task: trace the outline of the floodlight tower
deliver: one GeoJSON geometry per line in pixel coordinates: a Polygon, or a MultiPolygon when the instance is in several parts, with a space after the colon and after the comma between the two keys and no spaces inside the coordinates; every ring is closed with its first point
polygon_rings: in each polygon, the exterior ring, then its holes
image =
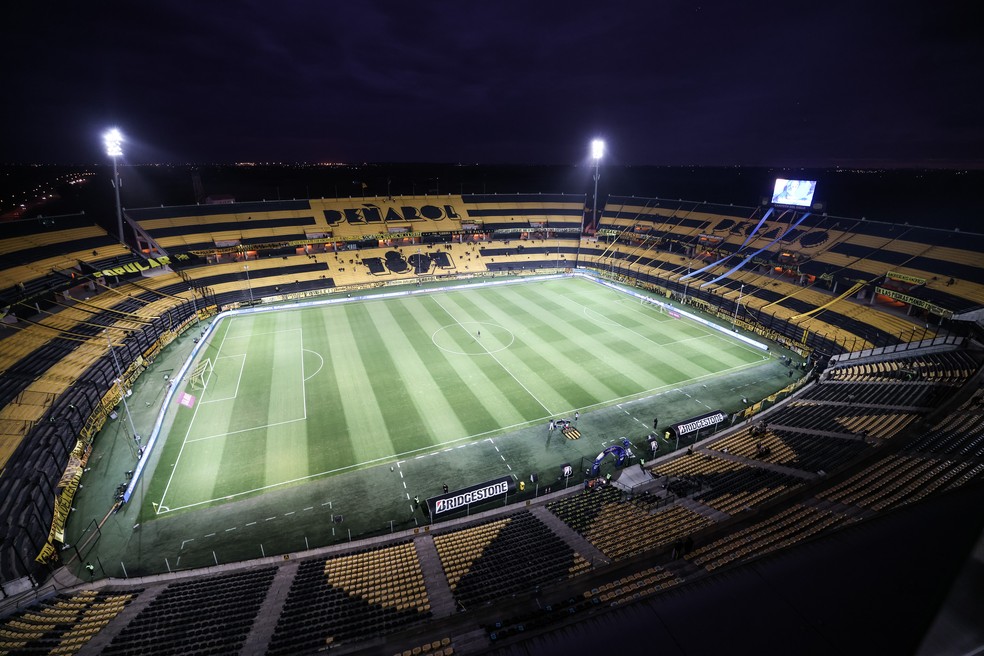
{"type": "Polygon", "coordinates": [[[125,245],[122,217],[120,195],[120,183],[117,164],[117,158],[123,155],[121,144],[124,138],[118,128],[113,128],[105,133],[103,137],[107,155],[111,156],[113,163],[113,183],[115,191],[116,208],[118,228],[118,232],[120,243],[125,245]]]}
{"type": "MultiPolygon", "coordinates": [[[[598,138],[591,141],[591,156],[594,160],[595,164],[595,170],[593,176],[595,185],[594,187],[592,228],[596,227],[597,219],[597,200],[598,182],[600,175],[599,167],[601,158],[604,151],[604,142],[598,138]]],[[[581,242],[584,232],[584,220],[582,216],[580,231],[578,238],[574,266],[577,267],[579,263],[579,255],[581,242]]]]}
{"type": "Polygon", "coordinates": [[[600,160],[604,154],[605,144],[603,140],[599,139],[594,139],[591,143],[591,156],[594,160],[595,164],[595,170],[593,175],[594,183],[593,219],[592,224],[592,228],[597,227],[597,207],[598,183],[600,176],[600,160]]]}

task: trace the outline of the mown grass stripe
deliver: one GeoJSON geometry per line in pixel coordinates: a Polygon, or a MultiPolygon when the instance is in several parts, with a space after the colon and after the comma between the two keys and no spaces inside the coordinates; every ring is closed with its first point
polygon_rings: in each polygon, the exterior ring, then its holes
{"type": "Polygon", "coordinates": [[[413,405],[426,430],[417,439],[435,445],[443,436],[468,434],[467,429],[454,410],[453,405],[432,373],[430,367],[445,359],[434,349],[429,337],[424,337],[414,316],[402,300],[395,302],[368,305],[367,309],[378,331],[386,336],[386,345],[394,360],[394,366],[404,384],[408,403],[413,405]]]}
{"type": "Polygon", "coordinates": [[[355,462],[355,452],[350,433],[343,400],[347,392],[343,390],[335,374],[338,368],[331,346],[334,332],[338,330],[333,313],[321,311],[300,312],[299,316],[303,327],[303,347],[319,355],[323,364],[320,371],[305,369],[305,377],[312,377],[306,382],[308,423],[305,427],[307,458],[311,471],[325,471],[334,467],[337,462],[355,462]]]}
{"type": "Polygon", "coordinates": [[[563,344],[574,343],[590,343],[589,350],[595,353],[594,360],[578,364],[585,375],[612,364],[626,376],[627,381],[614,390],[612,394],[599,396],[595,401],[602,401],[623,396],[639,389],[648,389],[685,380],[691,377],[687,371],[668,366],[656,349],[645,350],[641,346],[639,337],[615,326],[607,325],[584,319],[582,314],[570,313],[568,307],[549,295],[539,295],[526,298],[525,305],[511,305],[512,311],[522,312],[533,307],[542,307],[552,315],[577,317],[579,319],[563,324],[566,331],[560,339],[563,344]]]}
{"type": "Polygon", "coordinates": [[[389,342],[381,333],[370,312],[371,304],[359,304],[348,307],[347,315],[359,337],[354,344],[365,368],[369,373],[368,381],[373,391],[373,398],[384,424],[379,431],[355,438],[375,443],[374,451],[381,454],[387,452],[387,445],[390,453],[404,451],[420,446],[420,439],[430,439],[425,421],[415,405],[410,401],[408,389],[413,383],[399,355],[391,350],[389,342]]]}
{"type": "MultiPolygon", "coordinates": [[[[473,383],[481,390],[482,378],[489,387],[485,387],[486,393],[494,388],[501,399],[513,407],[524,421],[530,421],[544,416],[545,411],[538,399],[530,394],[515,377],[509,369],[503,366],[499,360],[489,357],[487,349],[473,345],[478,335],[473,335],[470,329],[459,327],[464,322],[475,322],[475,318],[462,311],[453,302],[450,294],[435,296],[429,296],[423,299],[429,310],[437,316],[446,316],[444,324],[453,328],[450,333],[454,344],[463,352],[473,352],[477,355],[464,356],[472,359],[476,368],[476,376],[473,383]]],[[[498,358],[506,352],[502,351],[494,354],[498,358]]]]}
{"type": "Polygon", "coordinates": [[[538,343],[539,348],[533,345],[529,331],[523,330],[516,320],[505,316],[495,305],[495,296],[483,294],[474,297],[460,294],[453,294],[449,301],[457,312],[476,320],[514,327],[515,341],[509,349],[497,355],[501,366],[524,385],[553,414],[557,415],[590,402],[594,395],[576,381],[577,371],[566,371],[559,365],[562,359],[559,351],[547,341],[538,343]]]}
{"type": "Polygon", "coordinates": [[[403,307],[415,317],[415,321],[406,327],[409,336],[420,345],[421,352],[427,353],[427,365],[436,381],[440,381],[441,392],[447,399],[459,421],[466,427],[467,434],[477,434],[488,430],[490,426],[508,426],[525,421],[521,414],[484,375],[474,356],[447,353],[435,344],[434,335],[445,327],[446,315],[440,308],[432,307],[440,312],[439,318],[432,313],[420,297],[403,300],[403,307]]]}
{"type": "Polygon", "coordinates": [[[349,439],[357,462],[367,461],[379,457],[382,451],[394,452],[389,439],[386,421],[381,408],[383,400],[379,399],[372,378],[375,374],[374,357],[366,361],[358,345],[365,338],[364,322],[367,313],[357,305],[347,305],[339,308],[330,308],[341,312],[332,312],[329,318],[334,327],[330,344],[330,356],[335,365],[334,372],[337,386],[343,390],[342,410],[349,439]]]}

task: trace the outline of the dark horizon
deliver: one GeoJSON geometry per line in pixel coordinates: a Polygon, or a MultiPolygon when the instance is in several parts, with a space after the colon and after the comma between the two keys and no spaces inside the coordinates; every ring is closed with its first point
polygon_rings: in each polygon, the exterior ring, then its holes
{"type": "MultiPolygon", "coordinates": [[[[332,162],[311,160],[281,161],[165,161],[129,162],[121,160],[117,163],[121,171],[127,168],[152,167],[300,167],[317,168],[408,166],[484,167],[534,168],[547,167],[593,168],[593,164],[586,162],[538,162],[534,163],[437,161],[413,160],[332,162]]],[[[984,162],[953,162],[946,164],[930,161],[917,164],[909,164],[887,161],[880,164],[837,164],[826,166],[812,166],[792,164],[664,164],[655,163],[623,164],[618,168],[709,169],[754,169],[797,171],[853,171],[865,173],[919,171],[957,172],[964,171],[984,171],[984,162]]],[[[47,162],[0,162],[0,168],[19,168],[67,167],[100,168],[112,167],[110,162],[96,160],[92,161],[47,162]]]]}
{"type": "MultiPolygon", "coordinates": [[[[238,201],[316,198],[348,198],[446,194],[583,194],[590,205],[593,189],[591,166],[555,165],[482,165],[377,163],[333,166],[275,164],[250,166],[222,165],[146,165],[121,167],[121,200],[124,208],[191,205],[213,196],[231,195],[238,201]]],[[[978,218],[984,210],[980,189],[984,187],[984,171],[915,170],[839,170],[763,167],[722,167],[610,166],[600,168],[599,205],[612,196],[631,196],[755,208],[771,193],[774,177],[803,177],[818,180],[816,200],[825,204],[823,211],[832,216],[981,232],[978,218]]],[[[16,214],[21,217],[84,212],[115,217],[111,165],[74,167],[66,165],[0,167],[0,216],[12,208],[6,200],[12,194],[50,184],[60,174],[83,171],[90,173],[86,185],[57,185],[58,200],[33,205],[27,195],[28,210],[16,214]]]]}

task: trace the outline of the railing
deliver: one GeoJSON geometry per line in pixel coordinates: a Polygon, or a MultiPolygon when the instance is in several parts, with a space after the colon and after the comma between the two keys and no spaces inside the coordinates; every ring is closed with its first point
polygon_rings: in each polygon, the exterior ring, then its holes
{"type": "Polygon", "coordinates": [[[838,363],[865,358],[892,355],[906,351],[941,346],[962,346],[967,338],[951,333],[927,339],[923,339],[886,346],[843,353],[833,357],[831,361],[838,363]]]}

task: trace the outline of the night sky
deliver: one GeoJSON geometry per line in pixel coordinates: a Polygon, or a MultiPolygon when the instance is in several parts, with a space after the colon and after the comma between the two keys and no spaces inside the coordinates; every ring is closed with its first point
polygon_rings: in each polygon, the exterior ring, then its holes
{"type": "Polygon", "coordinates": [[[585,160],[591,137],[605,137],[612,164],[981,168],[984,164],[983,42],[970,3],[796,2],[497,2],[263,1],[247,2],[194,2],[6,3],[0,23],[4,55],[0,79],[5,94],[0,163],[104,163],[100,134],[113,124],[125,132],[127,162],[434,162],[568,164],[585,160]]]}

